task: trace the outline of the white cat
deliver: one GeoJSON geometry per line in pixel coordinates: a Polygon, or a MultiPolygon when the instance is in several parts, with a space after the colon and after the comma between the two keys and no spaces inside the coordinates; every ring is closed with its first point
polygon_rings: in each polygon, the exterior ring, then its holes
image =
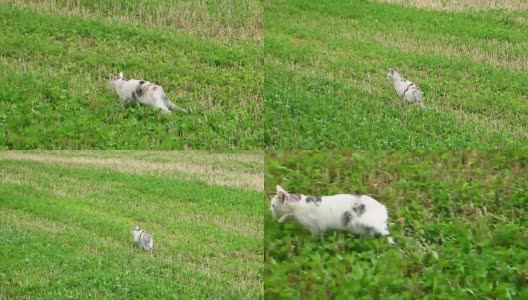
{"type": "Polygon", "coordinates": [[[325,232],[329,230],[341,230],[350,232],[355,234],[373,236],[377,234],[388,236],[388,242],[392,245],[393,241],[387,228],[387,223],[388,215],[385,206],[369,196],[363,195],[341,194],[330,196],[317,197],[298,194],[291,194],[287,192],[281,187],[277,185],[277,193],[272,200],[270,210],[274,218],[279,218],[279,222],[283,223],[291,219],[294,219],[308,229],[314,238],[323,238],[325,232]]]}
{"type": "Polygon", "coordinates": [[[388,81],[392,82],[397,93],[400,98],[409,102],[414,103],[420,106],[425,109],[427,107],[423,104],[422,99],[423,93],[417,85],[401,77],[401,75],[396,71],[390,68],[387,77],[388,81]]]}
{"type": "Polygon", "coordinates": [[[170,101],[166,95],[162,87],[156,84],[142,80],[129,79],[123,76],[123,72],[120,72],[119,76],[111,76],[109,77],[111,87],[116,91],[121,101],[121,105],[123,106],[128,102],[136,102],[161,109],[165,113],[171,113],[171,110],[177,110],[183,112],[187,112],[186,110],[177,106],[170,101]]]}
{"type": "Polygon", "coordinates": [[[152,235],[145,230],[141,229],[137,226],[132,229],[132,234],[134,239],[134,243],[140,248],[150,252],[151,256],[152,255],[153,249],[153,239],[152,235]]]}

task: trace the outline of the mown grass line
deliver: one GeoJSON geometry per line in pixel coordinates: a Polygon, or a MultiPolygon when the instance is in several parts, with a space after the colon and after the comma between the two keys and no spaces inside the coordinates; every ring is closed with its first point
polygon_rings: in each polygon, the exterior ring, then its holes
{"type": "Polygon", "coordinates": [[[528,53],[523,45],[527,43],[528,37],[518,24],[503,21],[509,17],[509,12],[501,12],[499,16],[488,13],[478,17],[475,12],[445,13],[357,1],[347,4],[332,2],[320,4],[296,1],[287,3],[275,2],[266,6],[266,31],[265,128],[265,144],[267,148],[304,149],[413,149],[417,148],[436,149],[475,149],[518,148],[526,144],[526,114],[526,73],[528,53]],[[426,115],[400,101],[385,78],[388,68],[396,68],[420,86],[431,109],[426,115]],[[505,38],[501,34],[510,31],[517,33],[505,38]],[[423,25],[419,20],[434,20],[423,25]],[[473,26],[469,33],[465,30],[466,26],[473,26]],[[489,26],[497,28],[490,31],[489,26]],[[418,17],[411,22],[414,15],[418,17]]]}
{"type": "MultiPolygon", "coordinates": [[[[509,19],[510,13],[496,10],[474,12],[470,11],[460,12],[446,12],[430,11],[409,7],[404,8],[394,5],[389,5],[362,0],[345,2],[335,0],[322,3],[299,0],[299,1],[277,2],[273,5],[277,5],[276,12],[285,9],[291,14],[305,14],[310,18],[331,18],[338,17],[356,20],[365,27],[373,29],[387,29],[391,27],[400,27],[405,28],[411,25],[415,30],[435,34],[441,34],[482,39],[491,39],[515,41],[528,41],[528,35],[525,30],[509,19]]],[[[270,7],[270,13],[274,9],[270,7]]]]}
{"type": "Polygon", "coordinates": [[[115,0],[94,0],[81,2],[73,0],[60,1],[46,0],[37,2],[24,0],[9,0],[5,2],[17,7],[56,15],[79,16],[88,19],[95,19],[107,21],[117,21],[121,23],[152,28],[157,28],[182,32],[192,35],[220,41],[227,43],[248,43],[263,42],[262,17],[262,7],[258,0],[246,1],[242,0],[198,1],[170,1],[156,0],[146,2],[142,0],[123,1],[115,0]]]}
{"type": "Polygon", "coordinates": [[[10,252],[16,249],[21,254],[0,269],[3,278],[8,279],[1,293],[9,297],[36,296],[50,297],[92,295],[103,295],[107,297],[134,297],[179,298],[183,297],[200,298],[221,294],[229,298],[255,298],[262,293],[261,271],[262,239],[258,238],[262,233],[259,193],[208,185],[202,182],[172,178],[132,175],[96,168],[91,169],[49,165],[35,162],[2,160],[0,178],[2,217],[2,236],[14,241],[0,251],[7,261],[10,252]],[[131,245],[130,227],[137,224],[149,229],[155,236],[155,256],[151,257],[131,245]]]}
{"type": "MultiPolygon", "coordinates": [[[[147,161],[171,163],[187,162],[190,163],[210,163],[218,167],[227,168],[234,167],[233,170],[243,170],[245,166],[253,171],[261,171],[260,165],[263,163],[263,154],[262,150],[226,151],[211,150],[191,151],[155,151],[117,150],[97,151],[89,150],[85,151],[69,150],[54,151],[54,150],[23,150],[19,151],[2,151],[7,155],[22,155],[27,154],[27,157],[31,157],[31,155],[47,157],[56,157],[66,160],[80,158],[88,158],[105,160],[110,164],[113,159],[129,159],[141,161],[147,161]]],[[[145,165],[147,168],[151,165],[145,165]]]]}
{"type": "Polygon", "coordinates": [[[524,2],[516,0],[500,0],[490,1],[468,0],[448,0],[439,2],[434,0],[381,0],[377,2],[382,2],[400,5],[436,10],[459,11],[475,10],[482,11],[493,9],[503,9],[510,10],[514,12],[522,13],[526,10],[528,10],[528,5],[524,2]]]}
{"type": "MultiPolygon", "coordinates": [[[[180,209],[184,212],[190,212],[185,204],[191,205],[191,210],[197,209],[202,210],[212,214],[229,215],[233,214],[241,219],[253,219],[260,215],[256,211],[257,205],[252,198],[258,197],[259,193],[255,191],[247,191],[247,195],[233,188],[211,186],[199,181],[180,180],[176,177],[161,178],[157,177],[125,174],[104,169],[98,170],[81,168],[47,165],[42,163],[26,161],[0,161],[4,168],[2,174],[14,182],[30,182],[33,187],[60,192],[65,195],[73,193],[88,195],[91,203],[106,204],[105,209],[112,209],[112,203],[117,201],[121,204],[129,206],[130,198],[145,201],[149,199],[145,194],[155,195],[156,203],[165,205],[169,211],[180,209]],[[110,202],[100,198],[108,194],[115,200],[110,202]],[[114,194],[114,189],[121,190],[119,194],[114,194]],[[175,202],[170,199],[186,199],[175,202]],[[94,188],[94,184],[98,185],[98,189],[94,188]],[[39,175],[32,178],[31,174],[39,175]],[[178,208],[181,204],[184,207],[178,208]]],[[[161,210],[162,206],[154,206],[154,210],[161,210]]],[[[118,212],[125,213],[126,209],[118,212]]],[[[122,209],[118,206],[114,209],[122,209]]],[[[168,219],[171,214],[167,214],[168,219]]]]}
{"type": "Polygon", "coordinates": [[[66,149],[92,148],[145,149],[197,148],[202,149],[233,148],[256,149],[261,144],[262,130],[260,117],[262,109],[262,48],[251,44],[224,45],[220,42],[168,31],[135,27],[122,24],[73,17],[51,16],[3,5],[0,10],[3,31],[0,61],[6,80],[2,82],[1,102],[5,112],[0,119],[4,134],[0,137],[3,147],[11,149],[43,148],[66,149]],[[170,98],[176,103],[191,110],[191,114],[174,114],[170,116],[161,116],[158,111],[141,106],[133,106],[121,111],[117,97],[108,85],[108,75],[123,71],[129,76],[153,81],[164,86],[170,98]],[[28,45],[24,44],[27,39],[33,41],[28,45]]]}
{"type": "MultiPolygon", "coordinates": [[[[286,38],[303,43],[312,43],[315,47],[308,49],[317,54],[319,49],[327,47],[331,52],[336,52],[340,55],[348,55],[356,57],[375,58],[381,50],[389,50],[393,48],[408,52],[419,51],[415,54],[435,55],[443,57],[463,58],[477,63],[490,64],[513,71],[522,72],[527,70],[526,62],[528,54],[526,48],[528,37],[512,41],[504,41],[494,38],[473,37],[466,35],[457,36],[443,33],[432,33],[418,29],[413,26],[387,26],[380,28],[373,28],[361,20],[341,18],[325,18],[318,15],[291,15],[282,11],[273,12],[279,20],[270,24],[268,30],[274,33],[269,38],[286,38]],[[357,53],[352,50],[366,43],[372,46],[373,53],[357,53]],[[344,50],[349,50],[343,54],[338,50],[344,50]]],[[[314,57],[321,59],[337,59],[331,55],[318,55],[314,57]]],[[[292,55],[296,53],[294,48],[292,55]]]]}
{"type": "Polygon", "coordinates": [[[263,167],[262,153],[254,153],[241,152],[230,154],[223,153],[219,154],[195,151],[147,153],[140,151],[119,151],[115,152],[105,151],[103,156],[100,152],[87,153],[83,151],[81,153],[58,151],[48,151],[42,152],[28,151],[24,152],[12,151],[0,152],[0,159],[30,161],[34,161],[50,165],[71,166],[78,168],[90,168],[104,169],[129,174],[162,177],[166,179],[172,178],[205,182],[209,185],[225,186],[239,189],[259,191],[263,191],[263,180],[261,172],[263,167]]]}
{"type": "Polygon", "coordinates": [[[341,193],[370,194],[388,207],[389,228],[397,243],[392,247],[383,239],[363,239],[343,233],[329,232],[323,241],[313,241],[307,230],[294,222],[281,225],[267,213],[265,220],[265,292],[268,299],[344,299],[353,294],[356,299],[369,299],[374,295],[398,299],[434,299],[447,297],[468,298],[475,296],[494,298],[522,298],[526,296],[528,245],[527,216],[528,158],[525,151],[325,151],[271,151],[266,154],[266,195],[269,200],[275,193],[275,185],[279,184],[292,192],[313,195],[329,195],[341,193]]]}

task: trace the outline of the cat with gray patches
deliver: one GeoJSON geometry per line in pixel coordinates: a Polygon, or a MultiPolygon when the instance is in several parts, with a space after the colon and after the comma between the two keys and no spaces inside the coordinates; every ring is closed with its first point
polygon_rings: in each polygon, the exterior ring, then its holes
{"type": "Polygon", "coordinates": [[[117,93],[120,99],[122,107],[129,102],[137,102],[149,106],[161,109],[162,113],[171,113],[171,110],[175,110],[183,112],[187,112],[186,110],[175,105],[169,100],[162,87],[149,81],[130,79],[123,76],[123,72],[120,72],[119,76],[115,76],[111,75],[109,79],[110,85],[117,93]]]}
{"type": "Polygon", "coordinates": [[[390,69],[387,75],[387,80],[393,83],[396,92],[401,99],[418,105],[427,110],[427,107],[423,104],[422,99],[423,94],[420,88],[416,84],[401,77],[401,76],[396,70],[390,69]]]}
{"type": "Polygon", "coordinates": [[[330,196],[317,197],[298,194],[289,193],[280,186],[276,186],[277,194],[272,198],[271,203],[270,211],[273,217],[281,223],[284,223],[290,220],[295,220],[309,230],[314,238],[323,238],[326,231],[331,230],[337,230],[344,231],[363,236],[373,236],[378,235],[387,236],[389,244],[394,243],[387,228],[388,213],[384,205],[371,197],[364,195],[341,194],[330,196]]]}
{"type": "Polygon", "coordinates": [[[140,248],[150,252],[151,255],[153,255],[153,239],[152,235],[145,230],[141,229],[137,226],[132,229],[132,234],[134,239],[134,243],[140,248]]]}
{"type": "Polygon", "coordinates": [[[344,226],[348,228],[350,232],[363,236],[372,236],[379,235],[386,236],[389,244],[395,244],[387,228],[388,214],[386,207],[372,197],[365,195],[352,195],[358,199],[353,201],[352,208],[344,213],[343,220],[344,226]]]}

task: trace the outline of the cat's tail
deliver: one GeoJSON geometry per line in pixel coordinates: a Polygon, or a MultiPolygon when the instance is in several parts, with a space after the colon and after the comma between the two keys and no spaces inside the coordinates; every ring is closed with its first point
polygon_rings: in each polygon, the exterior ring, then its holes
{"type": "Polygon", "coordinates": [[[175,105],[174,104],[171,108],[172,110],[176,110],[184,113],[188,113],[188,111],[175,105]]]}
{"type": "Polygon", "coordinates": [[[165,95],[163,95],[162,98],[166,105],[170,110],[174,110],[182,112],[187,113],[188,111],[182,108],[177,106],[169,100],[167,96],[165,95]]]}
{"type": "Polygon", "coordinates": [[[430,109],[429,108],[423,104],[423,92],[420,90],[418,89],[414,91],[413,90],[413,94],[415,98],[415,103],[419,105],[422,108],[426,110],[430,109]]]}

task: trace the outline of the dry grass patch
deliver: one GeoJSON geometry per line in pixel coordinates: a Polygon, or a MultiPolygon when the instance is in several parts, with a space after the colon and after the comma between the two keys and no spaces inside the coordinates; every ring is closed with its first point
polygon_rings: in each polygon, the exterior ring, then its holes
{"type": "Polygon", "coordinates": [[[260,167],[263,163],[263,153],[260,151],[244,151],[217,153],[212,153],[208,151],[135,151],[110,151],[91,151],[61,150],[60,152],[54,151],[28,151],[24,153],[36,153],[52,155],[63,157],[77,157],[100,158],[122,158],[124,157],[136,159],[147,159],[156,161],[171,162],[179,162],[184,161],[197,164],[208,163],[219,163],[227,165],[238,165],[240,162],[245,163],[258,165],[260,172],[260,167]]]}
{"type": "MultiPolygon", "coordinates": [[[[298,20],[310,31],[316,31],[320,28],[326,26],[332,28],[332,40],[348,40],[356,42],[377,43],[383,48],[389,48],[420,55],[435,55],[446,58],[465,59],[475,63],[486,64],[507,69],[518,72],[528,72],[528,55],[526,51],[528,43],[524,42],[518,42],[502,41],[494,39],[465,40],[459,37],[450,35],[434,35],[412,31],[404,30],[400,28],[383,32],[355,27],[352,31],[350,27],[354,20],[340,19],[324,20],[324,25],[321,20],[301,18],[298,20]]],[[[291,36],[286,34],[274,34],[288,40],[293,44],[303,47],[311,47],[323,49],[328,48],[328,40],[305,39],[291,36]]],[[[318,56],[313,62],[313,67],[324,67],[330,61],[336,61],[354,54],[349,52],[343,52],[340,48],[335,48],[323,56],[318,56]]]]}
{"type": "MultiPolygon", "coordinates": [[[[37,161],[42,163],[91,168],[95,167],[130,174],[154,176],[177,176],[189,180],[199,180],[210,184],[259,191],[263,191],[264,181],[263,175],[259,172],[253,171],[249,171],[245,168],[232,169],[231,165],[218,165],[210,164],[213,160],[201,163],[195,163],[183,161],[179,162],[154,162],[140,159],[128,158],[105,158],[83,157],[62,157],[49,154],[37,154],[8,151],[0,152],[0,159],[21,160],[37,161]]],[[[167,157],[171,154],[176,152],[167,152],[167,157]]],[[[261,162],[263,165],[263,157],[260,155],[261,162]]],[[[229,159],[231,156],[223,156],[229,159]]],[[[214,157],[213,153],[210,158],[214,157]]],[[[61,152],[56,152],[57,155],[61,152]]]]}
{"type": "Polygon", "coordinates": [[[435,54],[440,57],[462,59],[467,59],[475,63],[481,63],[504,68],[519,72],[528,72],[528,55],[522,54],[518,52],[528,47],[528,43],[512,43],[507,41],[489,40],[480,40],[477,45],[458,40],[453,37],[435,36],[433,39],[406,32],[398,31],[387,33],[360,32],[356,31],[353,37],[365,41],[375,41],[384,47],[389,47],[414,54],[425,55],[435,54]]]}
{"type": "Polygon", "coordinates": [[[14,210],[4,207],[0,211],[0,219],[2,224],[7,225],[13,226],[24,231],[32,232],[43,233],[52,238],[65,232],[68,230],[65,225],[48,219],[37,217],[35,215],[18,210],[14,210]]]}
{"type": "Polygon", "coordinates": [[[380,2],[400,5],[405,6],[409,6],[436,10],[455,11],[472,10],[470,9],[479,10],[499,9],[516,10],[528,10],[528,1],[518,0],[379,0],[380,2]]]}
{"type": "Polygon", "coordinates": [[[138,26],[183,31],[192,35],[224,41],[235,40],[258,42],[263,43],[263,26],[262,7],[259,0],[224,0],[216,1],[212,4],[205,1],[119,1],[115,0],[89,1],[67,0],[63,1],[45,0],[30,1],[26,0],[6,0],[8,4],[49,14],[56,14],[70,16],[79,16],[89,19],[100,19],[110,22],[119,22],[138,26]]]}
{"type": "Polygon", "coordinates": [[[131,240],[130,245],[126,245],[112,237],[106,236],[102,236],[95,230],[90,231],[71,224],[65,224],[36,216],[33,214],[27,213],[20,210],[13,210],[4,207],[0,212],[0,216],[3,223],[13,226],[23,231],[32,233],[43,234],[49,238],[49,240],[53,240],[57,243],[63,245],[67,245],[71,242],[68,233],[75,232],[77,236],[82,236],[86,243],[81,250],[85,254],[105,255],[111,252],[110,250],[119,249],[121,253],[125,249],[129,248],[129,252],[134,248],[131,240]]]}
{"type": "MultiPolygon", "coordinates": [[[[465,124],[473,124],[480,128],[484,128],[491,132],[499,133],[503,130],[506,129],[510,130],[513,138],[521,140],[527,138],[527,128],[524,126],[519,126],[518,124],[514,124],[516,121],[501,119],[502,115],[492,116],[485,116],[481,114],[473,113],[450,107],[442,106],[438,106],[437,109],[440,112],[448,114],[454,116],[457,123],[462,126],[465,124]]],[[[518,118],[522,118],[524,116],[518,115],[518,118]]]]}
{"type": "MultiPolygon", "coordinates": [[[[79,182],[77,178],[60,177],[60,180],[49,180],[43,181],[42,178],[50,178],[49,174],[45,171],[35,169],[35,168],[23,166],[20,166],[15,169],[7,170],[0,170],[0,180],[2,183],[6,183],[31,186],[33,190],[48,191],[59,197],[65,197],[72,198],[96,196],[103,194],[110,194],[117,190],[125,188],[125,185],[113,182],[103,182],[95,186],[88,184],[83,184],[79,182]]],[[[0,155],[0,160],[3,159],[0,155]]]]}
{"type": "Polygon", "coordinates": [[[254,220],[248,219],[247,215],[243,214],[235,214],[231,216],[213,215],[209,214],[207,215],[193,214],[190,212],[187,214],[179,214],[177,217],[179,222],[182,222],[192,224],[207,224],[216,226],[221,229],[241,236],[247,237],[262,236],[263,234],[262,220],[254,220]]]}
{"type": "Polygon", "coordinates": [[[528,56],[518,54],[518,50],[525,49],[528,45],[527,43],[516,44],[506,41],[489,40],[483,41],[478,41],[485,47],[481,48],[473,44],[465,44],[461,41],[457,41],[452,37],[447,37],[437,36],[433,39],[428,39],[399,31],[387,33],[379,33],[365,32],[355,35],[356,38],[360,38],[365,41],[376,41],[385,47],[389,47],[408,52],[424,55],[436,54],[436,55],[447,58],[466,59],[476,63],[485,63],[494,66],[506,68],[518,72],[528,72],[528,56]]]}

